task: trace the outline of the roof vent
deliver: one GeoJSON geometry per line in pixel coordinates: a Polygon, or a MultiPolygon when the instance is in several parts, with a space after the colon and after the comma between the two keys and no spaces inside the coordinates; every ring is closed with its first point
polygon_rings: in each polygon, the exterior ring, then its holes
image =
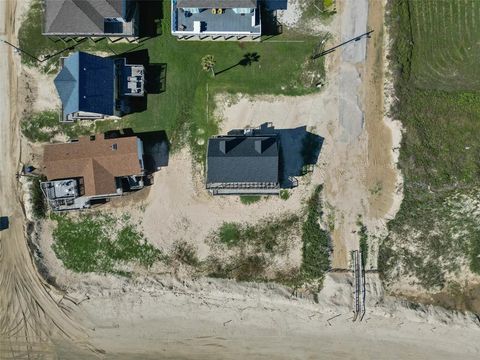
{"type": "Polygon", "coordinates": [[[111,149],[112,147],[112,151],[116,151],[118,147],[117,143],[113,143],[115,144],[112,144],[111,149]]]}
{"type": "Polygon", "coordinates": [[[256,139],[255,142],[254,147],[255,145],[255,151],[260,154],[262,154],[268,147],[268,139],[256,139]]]}
{"type": "Polygon", "coordinates": [[[90,135],[90,141],[95,141],[96,137],[95,139],[95,135],[90,135]]]}

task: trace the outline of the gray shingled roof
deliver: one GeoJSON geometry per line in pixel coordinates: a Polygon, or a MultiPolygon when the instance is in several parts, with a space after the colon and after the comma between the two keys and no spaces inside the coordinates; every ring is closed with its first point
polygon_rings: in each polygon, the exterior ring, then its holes
{"type": "Polygon", "coordinates": [[[257,8],[257,0],[177,0],[177,7],[180,8],[257,8]]]}
{"type": "Polygon", "coordinates": [[[44,33],[59,33],[98,34],[104,32],[104,18],[110,18],[123,17],[122,10],[122,0],[45,0],[44,24],[45,23],[44,33]]]}
{"type": "Polygon", "coordinates": [[[210,139],[208,143],[207,158],[207,183],[256,182],[273,182],[275,183],[279,181],[279,159],[278,142],[276,136],[241,136],[237,137],[227,136],[224,136],[210,139]]]}

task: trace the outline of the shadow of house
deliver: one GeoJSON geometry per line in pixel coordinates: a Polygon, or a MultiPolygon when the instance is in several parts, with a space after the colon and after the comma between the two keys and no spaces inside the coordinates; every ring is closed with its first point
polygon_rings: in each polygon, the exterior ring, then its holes
{"type": "Polygon", "coordinates": [[[147,94],[158,94],[164,92],[166,88],[167,68],[167,63],[150,63],[149,53],[147,49],[143,49],[141,50],[125,52],[117,56],[126,58],[127,62],[137,64],[143,65],[145,69],[145,90],[147,94]]]}
{"type": "Polygon", "coordinates": [[[267,11],[285,10],[287,9],[288,1],[289,0],[264,0],[263,2],[265,9],[269,10],[267,11]]]}
{"type": "MultiPolygon", "coordinates": [[[[317,162],[320,154],[324,139],[323,137],[307,131],[306,126],[303,126],[291,129],[275,129],[271,123],[264,123],[253,130],[255,135],[275,135],[278,137],[280,146],[279,163],[279,176],[281,188],[291,188],[297,185],[296,177],[305,175],[309,170],[310,167],[314,166],[317,162]]],[[[245,130],[232,130],[227,135],[234,135],[245,130]]]]}
{"type": "Polygon", "coordinates": [[[155,131],[151,132],[138,133],[136,135],[143,141],[144,151],[145,170],[150,173],[157,171],[162,167],[168,166],[169,160],[169,153],[170,145],[165,131],[155,131]]]}
{"type": "Polygon", "coordinates": [[[281,34],[283,30],[282,24],[278,22],[276,12],[276,10],[287,9],[287,1],[281,0],[280,1],[272,0],[263,2],[261,7],[262,29],[262,35],[272,37],[281,34]]]}
{"type": "Polygon", "coordinates": [[[167,64],[150,63],[150,57],[147,49],[141,49],[141,50],[125,52],[112,57],[113,59],[118,58],[125,58],[127,63],[132,64],[138,64],[143,66],[145,70],[144,79],[144,88],[145,92],[143,97],[130,97],[127,105],[129,110],[128,114],[142,112],[146,110],[148,105],[148,94],[158,94],[163,92],[166,90],[167,64]]]}
{"type": "Polygon", "coordinates": [[[146,66],[146,78],[145,89],[148,94],[159,94],[165,92],[166,88],[167,72],[167,63],[153,63],[146,66]]]}
{"type": "Polygon", "coordinates": [[[162,167],[168,166],[169,160],[169,154],[170,144],[166,132],[162,130],[163,131],[142,132],[136,133],[130,128],[125,128],[127,129],[107,131],[105,134],[105,138],[109,139],[136,136],[143,142],[143,151],[144,167],[147,174],[151,174],[157,171],[162,167]]]}
{"type": "Polygon", "coordinates": [[[139,28],[138,33],[140,38],[143,39],[153,38],[162,34],[161,22],[164,17],[163,10],[163,0],[138,0],[139,22],[139,28]]]}

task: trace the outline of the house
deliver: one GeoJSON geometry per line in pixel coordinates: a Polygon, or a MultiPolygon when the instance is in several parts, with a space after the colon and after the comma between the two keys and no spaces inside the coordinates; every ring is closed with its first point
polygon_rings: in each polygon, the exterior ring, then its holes
{"type": "Polygon", "coordinates": [[[278,138],[275,134],[269,135],[265,134],[257,135],[250,128],[230,135],[216,137],[209,139],[207,150],[206,179],[206,188],[214,195],[237,194],[278,194],[280,189],[279,170],[279,143],[278,138]]]}
{"type": "Polygon", "coordinates": [[[41,183],[41,188],[51,208],[55,211],[88,208],[95,201],[122,195],[124,191],[138,190],[144,187],[143,179],[145,174],[143,142],[136,136],[129,136],[118,138],[106,138],[102,135],[81,137],[74,142],[44,145],[43,172],[48,180],[41,183]]]}
{"type": "Polygon", "coordinates": [[[119,58],[115,59],[102,57],[82,52],[75,52],[66,58],[62,58],[62,68],[54,81],[58,93],[62,103],[62,110],[61,121],[70,122],[80,119],[97,119],[109,116],[121,116],[131,111],[129,104],[131,98],[144,96],[144,65],[128,65],[125,58],[119,58]]]}
{"type": "Polygon", "coordinates": [[[240,40],[256,40],[260,39],[261,33],[261,17],[260,13],[259,0],[172,0],[171,13],[171,18],[172,34],[180,39],[201,40],[205,39],[240,40]]]}
{"type": "Polygon", "coordinates": [[[42,34],[47,36],[70,37],[98,37],[121,38],[134,38],[138,37],[138,19],[139,13],[137,0],[44,0],[44,18],[42,34]]]}

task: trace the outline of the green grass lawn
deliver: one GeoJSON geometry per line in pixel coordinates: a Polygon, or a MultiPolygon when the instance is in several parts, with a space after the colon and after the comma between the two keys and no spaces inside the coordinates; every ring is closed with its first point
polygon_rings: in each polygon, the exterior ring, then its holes
{"type": "Polygon", "coordinates": [[[412,80],[418,88],[438,89],[450,91],[455,90],[480,90],[480,70],[478,66],[478,60],[480,56],[479,34],[480,30],[480,3],[476,0],[449,1],[429,0],[409,1],[412,38],[414,45],[412,55],[412,80]]]}
{"type": "MultiPolygon", "coordinates": [[[[136,131],[165,130],[174,150],[188,144],[197,160],[203,160],[207,138],[218,132],[218,120],[214,116],[216,94],[223,92],[231,93],[303,95],[317,90],[304,75],[304,69],[316,71],[324,77],[323,57],[312,63],[309,58],[321,40],[320,36],[310,36],[287,30],[282,34],[262,42],[245,42],[179,41],[170,34],[170,20],[168,16],[162,19],[162,35],[145,41],[140,44],[120,44],[110,45],[103,41],[97,43],[87,42],[80,45],[76,50],[100,51],[119,54],[124,51],[139,51],[147,49],[151,64],[163,64],[166,68],[166,76],[165,91],[158,94],[148,94],[147,110],[126,116],[116,124],[110,121],[97,122],[97,132],[116,128],[131,127],[136,131]],[[219,74],[214,77],[201,69],[201,58],[208,54],[213,55],[216,61],[215,71],[219,74]],[[248,65],[237,65],[247,53],[256,54],[257,60],[248,65]]],[[[40,15],[38,2],[32,8],[21,28],[19,36],[21,46],[36,56],[53,53],[64,45],[50,40],[40,35],[40,15]]],[[[170,2],[165,0],[163,14],[170,14],[170,2]]],[[[33,64],[27,55],[22,57],[27,64],[33,64]]],[[[274,119],[258,119],[259,124],[274,119]]],[[[58,60],[58,55],[49,62],[58,60]]]]}
{"type": "Polygon", "coordinates": [[[399,101],[397,105],[395,117],[400,119],[405,128],[400,155],[400,165],[404,178],[404,199],[399,212],[394,220],[389,223],[390,235],[380,247],[379,267],[387,281],[394,281],[394,274],[414,275],[425,288],[443,288],[447,283],[447,274],[458,273],[464,263],[469,263],[472,271],[480,274],[480,219],[468,208],[469,204],[479,203],[480,175],[480,93],[477,86],[480,81],[478,67],[472,68],[480,42],[480,31],[474,31],[480,23],[467,30],[474,18],[480,20],[480,2],[472,1],[452,2],[428,0],[409,1],[403,0],[394,3],[392,7],[391,26],[392,38],[396,39],[393,54],[398,74],[396,88],[399,101]]]}

